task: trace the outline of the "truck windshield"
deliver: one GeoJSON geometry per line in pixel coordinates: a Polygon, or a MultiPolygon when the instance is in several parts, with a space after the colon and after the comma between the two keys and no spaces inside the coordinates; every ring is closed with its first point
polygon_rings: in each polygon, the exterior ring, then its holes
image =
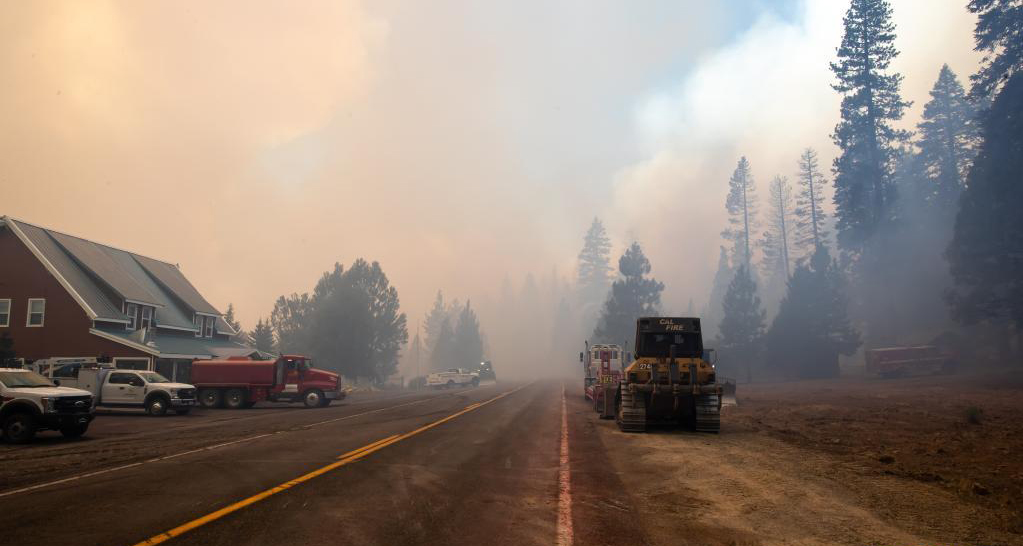
{"type": "Polygon", "coordinates": [[[170,382],[168,379],[158,373],[154,372],[139,372],[138,375],[142,377],[147,383],[166,383],[170,382]]]}
{"type": "Polygon", "coordinates": [[[2,371],[0,374],[0,383],[9,388],[21,388],[50,387],[55,386],[48,379],[32,371],[21,371],[17,372],[9,371],[2,371]]]}

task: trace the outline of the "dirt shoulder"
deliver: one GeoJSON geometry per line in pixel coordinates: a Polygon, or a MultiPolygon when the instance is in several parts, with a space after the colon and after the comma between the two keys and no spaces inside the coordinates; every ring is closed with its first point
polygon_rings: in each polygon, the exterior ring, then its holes
{"type": "Polygon", "coordinates": [[[1019,507],[1023,460],[1020,456],[1023,408],[1023,383],[1018,376],[911,378],[894,381],[864,380],[821,381],[739,387],[739,408],[727,408],[720,436],[675,432],[622,434],[611,421],[599,421],[594,414],[584,417],[592,424],[589,433],[603,445],[615,474],[629,491],[633,512],[647,532],[643,542],[661,544],[819,544],[878,545],[1023,544],[1019,507]],[[979,425],[969,422],[969,415],[979,415],[979,425]]]}

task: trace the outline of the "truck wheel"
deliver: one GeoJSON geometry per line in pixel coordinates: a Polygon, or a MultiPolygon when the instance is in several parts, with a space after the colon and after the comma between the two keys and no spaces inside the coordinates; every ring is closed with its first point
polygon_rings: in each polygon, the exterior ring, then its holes
{"type": "Polygon", "coordinates": [[[222,403],[222,393],[217,389],[203,389],[199,391],[199,401],[202,406],[208,408],[219,408],[222,403]]]}
{"type": "Polygon", "coordinates": [[[224,406],[230,409],[240,409],[244,407],[246,402],[246,397],[244,391],[236,388],[226,391],[224,398],[224,406]]]}
{"type": "Polygon", "coordinates": [[[32,415],[27,413],[14,413],[7,418],[3,424],[4,437],[10,442],[16,444],[22,444],[30,442],[34,437],[36,430],[36,424],[32,415]]]}
{"type": "Polygon", "coordinates": [[[472,381],[472,385],[474,388],[479,386],[480,382],[480,379],[477,377],[473,377],[472,381]]]}
{"type": "Polygon", "coordinates": [[[321,406],[324,396],[322,392],[314,389],[306,392],[303,397],[304,402],[305,406],[309,408],[313,408],[321,406]]]}
{"type": "Polygon", "coordinates": [[[453,380],[449,380],[446,385],[446,388],[452,388],[456,385],[455,384],[453,380]]]}
{"type": "Polygon", "coordinates": [[[169,401],[164,396],[152,396],[146,403],[146,412],[153,416],[161,416],[165,415],[170,405],[169,401]]]}
{"type": "Polygon", "coordinates": [[[77,438],[83,435],[87,431],[89,424],[82,424],[68,425],[60,428],[60,431],[63,436],[67,438],[77,438]]]}

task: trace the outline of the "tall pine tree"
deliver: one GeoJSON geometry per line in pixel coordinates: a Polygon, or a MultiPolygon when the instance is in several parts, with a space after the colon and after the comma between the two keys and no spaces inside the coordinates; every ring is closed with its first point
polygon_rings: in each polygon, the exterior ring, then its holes
{"type": "Polygon", "coordinates": [[[790,244],[792,240],[794,207],[791,187],[784,176],[776,176],[769,185],[769,213],[767,219],[767,229],[764,234],[761,244],[763,248],[763,268],[768,279],[780,279],[782,283],[787,282],[790,272],[790,244]]]}
{"type": "Polygon", "coordinates": [[[757,288],[749,269],[744,265],[740,264],[724,298],[724,316],[719,326],[719,337],[718,341],[722,357],[721,367],[728,373],[735,374],[741,370],[745,371],[747,382],[752,381],[753,365],[759,358],[765,323],[766,313],[762,308],[760,298],[757,293],[757,288]]]}
{"type": "Polygon", "coordinates": [[[255,327],[249,334],[249,336],[255,348],[263,352],[269,354],[275,352],[275,342],[273,332],[269,322],[260,318],[255,327]]]}
{"type": "Polygon", "coordinates": [[[456,361],[454,331],[448,316],[445,313],[441,318],[437,334],[433,342],[433,346],[429,355],[430,369],[434,371],[439,371],[454,367],[456,366],[456,361]]]}
{"type": "Polygon", "coordinates": [[[974,156],[978,138],[976,126],[976,110],[971,102],[967,100],[966,91],[946,63],[942,68],[930,94],[931,100],[925,105],[922,120],[918,125],[919,137],[917,144],[919,149],[918,164],[927,187],[921,189],[922,197],[930,205],[940,211],[950,211],[954,209],[965,181],[969,166],[974,156]]]}
{"type": "Polygon", "coordinates": [[[827,241],[828,233],[825,227],[826,214],[823,208],[827,180],[820,171],[817,152],[811,148],[807,148],[800,156],[798,163],[798,191],[796,195],[796,206],[794,210],[795,223],[794,244],[797,254],[797,258],[802,259],[810,256],[827,241]]]}
{"type": "Polygon", "coordinates": [[[908,103],[900,97],[901,74],[888,72],[889,64],[899,54],[894,45],[895,27],[891,20],[892,10],[887,0],[852,0],[844,18],[844,35],[837,53],[838,61],[829,64],[838,81],[831,86],[842,95],[841,118],[833,134],[833,140],[842,151],[833,164],[838,235],[839,244],[845,249],[858,253],[880,224],[885,221],[889,206],[895,197],[892,173],[895,149],[909,138],[909,132],[893,128],[892,123],[901,119],[908,103]]]}
{"type": "Polygon", "coordinates": [[[972,92],[979,97],[993,96],[1009,78],[1019,72],[1023,66],[1023,2],[1019,0],[971,0],[968,5],[968,9],[979,17],[974,32],[976,50],[985,52],[980,71],[971,77],[973,84],[972,92]]]}
{"type": "MultiPolygon", "coordinates": [[[[427,314],[423,323],[424,329],[424,340],[423,345],[426,355],[432,355],[437,345],[440,338],[440,331],[444,319],[449,317],[448,313],[448,309],[445,304],[442,292],[438,289],[433,305],[427,314]]],[[[428,360],[431,357],[427,356],[428,360]]]]}
{"type": "Polygon", "coordinates": [[[460,311],[453,336],[453,366],[469,370],[475,370],[481,363],[483,356],[483,340],[481,335],[479,322],[476,314],[471,307],[471,303],[467,301],[466,305],[460,311]]]}
{"type": "Polygon", "coordinates": [[[605,298],[612,279],[612,268],[610,264],[610,256],[611,242],[602,223],[598,218],[594,218],[592,223],[585,236],[583,247],[578,256],[578,277],[577,281],[580,305],[585,315],[584,320],[591,321],[595,319],[596,311],[605,298]]]}
{"type": "Polygon", "coordinates": [[[729,226],[722,234],[724,238],[732,242],[732,263],[750,266],[752,259],[752,251],[751,234],[756,234],[759,225],[755,185],[749,161],[744,155],[739,160],[735,169],[729,181],[729,191],[726,201],[726,209],[728,214],[729,226]]]}
{"type": "Polygon", "coordinates": [[[1023,208],[1023,74],[1017,71],[1002,87],[985,117],[982,145],[969,173],[966,188],[961,197],[952,240],[947,253],[956,287],[949,297],[957,318],[967,324],[984,320],[1014,323],[1018,331],[1023,325],[1023,217],[1020,213],[1023,208]]]}
{"type": "Polygon", "coordinates": [[[619,259],[619,270],[621,277],[613,283],[593,336],[594,342],[613,343],[621,343],[634,339],[636,322],[639,317],[659,314],[662,294],[664,284],[646,276],[651,272],[651,265],[638,243],[634,242],[619,259]]]}
{"type": "Polygon", "coordinates": [[[706,309],[703,314],[703,326],[705,335],[713,338],[723,313],[723,301],[729,285],[734,277],[735,272],[729,259],[728,253],[724,246],[720,246],[718,266],[713,280],[706,309]]]}

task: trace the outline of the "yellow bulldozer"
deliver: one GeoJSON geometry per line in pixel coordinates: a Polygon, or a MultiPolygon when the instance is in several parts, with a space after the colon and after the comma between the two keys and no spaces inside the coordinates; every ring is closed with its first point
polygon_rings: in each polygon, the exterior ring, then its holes
{"type": "MultiPolygon", "coordinates": [[[[720,410],[725,387],[718,382],[715,369],[704,349],[699,318],[663,317],[644,317],[638,319],[633,361],[626,366],[615,395],[616,420],[621,430],[628,432],[642,432],[652,425],[682,426],[702,432],[717,433],[720,429],[720,410]]],[[[734,397],[734,382],[729,393],[734,397]]]]}

